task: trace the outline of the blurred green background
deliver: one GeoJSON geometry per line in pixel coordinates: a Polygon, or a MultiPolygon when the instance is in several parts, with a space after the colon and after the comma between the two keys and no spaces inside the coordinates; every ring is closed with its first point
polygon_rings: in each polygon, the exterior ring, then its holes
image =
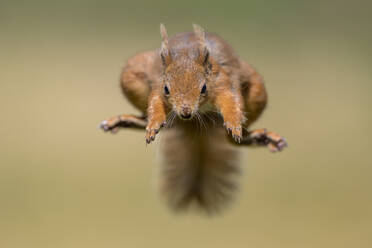
{"type": "Polygon", "coordinates": [[[247,1],[86,1],[0,1],[0,109],[1,113],[0,136],[0,248],[34,247],[139,247],[287,247],[360,247],[372,247],[372,187],[371,146],[372,34],[371,1],[261,1],[257,0],[247,1]],[[156,192],[157,152],[155,145],[146,146],[142,132],[123,131],[115,135],[105,134],[96,128],[101,120],[120,113],[137,113],[121,95],[118,83],[119,73],[127,58],[140,51],[160,47],[159,22],[165,23],[170,35],[191,29],[191,23],[198,23],[210,31],[218,33],[231,43],[240,56],[254,65],[265,77],[270,99],[268,109],[254,127],[266,127],[288,138],[290,147],[281,154],[272,154],[266,149],[242,149],[245,174],[237,201],[220,216],[210,218],[196,213],[176,215],[168,211],[156,192]]]}

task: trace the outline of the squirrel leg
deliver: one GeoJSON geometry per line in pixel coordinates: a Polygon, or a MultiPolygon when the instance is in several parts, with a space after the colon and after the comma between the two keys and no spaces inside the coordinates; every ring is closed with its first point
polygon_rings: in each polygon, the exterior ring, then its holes
{"type": "Polygon", "coordinates": [[[129,59],[126,65],[123,69],[120,80],[120,84],[123,92],[129,102],[143,113],[145,113],[147,108],[148,102],[148,98],[150,93],[152,80],[154,82],[154,74],[151,69],[154,67],[155,59],[159,54],[155,51],[148,51],[146,52],[139,53],[129,59]]]}
{"type": "Polygon", "coordinates": [[[242,125],[244,116],[242,111],[237,100],[238,97],[232,92],[227,90],[228,91],[221,91],[216,97],[216,106],[222,114],[224,121],[224,125],[227,130],[231,135],[235,142],[240,143],[242,136],[242,125]]]}
{"type": "Polygon", "coordinates": [[[111,131],[112,133],[116,133],[119,129],[120,128],[124,128],[143,129],[143,131],[146,127],[147,123],[146,117],[139,117],[132,115],[126,115],[122,114],[124,115],[115,116],[101,122],[100,127],[104,132],[111,131]]]}
{"type": "Polygon", "coordinates": [[[220,73],[218,78],[216,82],[215,95],[213,101],[213,103],[218,110],[221,114],[223,118],[224,124],[223,124],[227,131],[232,137],[235,142],[240,143],[242,136],[242,125],[244,121],[243,109],[243,100],[240,92],[232,90],[232,83],[228,75],[224,73],[220,73]]]}
{"type": "Polygon", "coordinates": [[[159,55],[156,51],[148,51],[139,53],[129,59],[122,71],[120,79],[120,83],[123,93],[132,105],[141,111],[142,116],[124,115],[115,116],[104,121],[100,124],[100,128],[107,132],[108,131],[115,133],[121,128],[145,129],[147,125],[146,113],[150,91],[150,85],[153,79],[150,75],[153,75],[152,69],[154,65],[155,58],[159,55]]]}
{"type": "Polygon", "coordinates": [[[240,61],[241,65],[240,77],[241,87],[241,93],[243,98],[246,121],[243,126],[246,128],[259,118],[266,106],[267,102],[267,93],[264,84],[262,76],[252,67],[248,63],[244,61],[240,61]]]}
{"type": "Polygon", "coordinates": [[[266,146],[273,152],[277,152],[283,150],[288,144],[285,138],[282,137],[278,134],[274,132],[267,131],[266,129],[257,129],[255,130],[249,131],[245,131],[244,134],[242,141],[238,144],[236,145],[255,146],[266,146]]]}
{"type": "Polygon", "coordinates": [[[163,101],[159,95],[155,92],[153,91],[150,95],[149,100],[149,104],[147,112],[148,118],[148,122],[146,128],[146,143],[148,144],[155,140],[155,136],[166,123],[166,108],[163,101]]]}
{"type": "Polygon", "coordinates": [[[251,124],[259,118],[266,106],[267,102],[267,95],[262,76],[252,67],[247,62],[240,60],[241,68],[240,75],[241,89],[244,105],[246,120],[244,124],[243,136],[242,141],[238,144],[230,139],[231,143],[239,145],[252,146],[267,146],[273,152],[281,151],[283,149],[287,146],[286,140],[275,132],[270,132],[265,129],[259,129],[250,131],[246,131],[251,124]]]}

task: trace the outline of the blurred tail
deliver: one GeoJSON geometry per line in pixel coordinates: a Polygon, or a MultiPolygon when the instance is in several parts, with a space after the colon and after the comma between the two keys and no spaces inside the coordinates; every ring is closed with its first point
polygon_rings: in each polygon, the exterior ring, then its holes
{"type": "Polygon", "coordinates": [[[237,188],[237,177],[239,174],[238,155],[235,147],[228,142],[224,128],[208,128],[208,133],[204,134],[198,134],[193,130],[189,130],[178,127],[174,127],[163,132],[162,143],[163,163],[161,171],[162,192],[166,198],[170,207],[175,210],[182,210],[186,209],[191,205],[195,205],[209,213],[215,213],[220,211],[233,198],[234,192],[237,188]]]}

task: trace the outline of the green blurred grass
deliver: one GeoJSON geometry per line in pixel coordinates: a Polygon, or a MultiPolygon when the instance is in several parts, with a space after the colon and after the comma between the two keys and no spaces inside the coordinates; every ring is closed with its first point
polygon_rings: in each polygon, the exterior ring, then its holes
{"type": "Polygon", "coordinates": [[[54,1],[9,1],[0,3],[1,56],[0,61],[0,110],[2,114],[0,141],[0,247],[227,247],[370,247],[372,240],[372,204],[371,159],[369,154],[371,114],[371,30],[370,3],[342,1],[229,1],[200,2],[150,1],[54,1]],[[192,213],[177,217],[168,211],[156,194],[156,147],[144,145],[143,133],[122,131],[115,136],[101,133],[95,126],[104,118],[121,113],[135,113],[134,109],[123,98],[118,86],[120,68],[128,57],[139,51],[158,47],[160,39],[158,32],[160,22],[164,22],[171,34],[191,29],[191,23],[198,23],[228,39],[241,56],[253,64],[265,77],[270,98],[268,110],[255,126],[273,129],[288,138],[291,147],[280,154],[270,154],[266,149],[243,149],[245,174],[238,200],[222,217],[208,218],[192,213]]]}

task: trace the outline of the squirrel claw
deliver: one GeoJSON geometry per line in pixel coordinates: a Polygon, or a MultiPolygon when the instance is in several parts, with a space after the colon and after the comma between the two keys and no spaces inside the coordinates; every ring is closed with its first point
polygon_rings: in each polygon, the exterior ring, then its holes
{"type": "Polygon", "coordinates": [[[232,136],[236,143],[240,144],[242,140],[242,138],[243,137],[234,135],[232,136]]]}
{"type": "Polygon", "coordinates": [[[146,144],[150,144],[151,142],[155,140],[155,137],[159,132],[162,127],[165,126],[166,123],[164,121],[162,124],[158,125],[149,125],[146,129],[146,144]]]}
{"type": "Polygon", "coordinates": [[[253,141],[253,143],[259,145],[264,146],[268,146],[271,152],[277,152],[282,150],[289,145],[288,144],[286,140],[286,139],[282,137],[278,134],[274,132],[269,132],[265,129],[259,129],[251,132],[250,137],[253,141]]]}
{"type": "Polygon", "coordinates": [[[156,139],[155,138],[156,134],[159,132],[159,129],[150,129],[146,131],[146,144],[149,144],[156,139]]]}
{"type": "Polygon", "coordinates": [[[149,130],[151,131],[147,131],[146,136],[146,144],[150,144],[151,142],[155,140],[155,136],[156,134],[154,130],[149,130]]]}
{"type": "Polygon", "coordinates": [[[120,116],[115,116],[101,122],[99,126],[104,132],[108,132],[109,131],[114,134],[118,132],[119,128],[118,127],[121,121],[120,116]]]}
{"type": "Polygon", "coordinates": [[[228,122],[225,122],[224,125],[227,130],[228,133],[231,133],[232,138],[233,138],[236,143],[241,143],[242,139],[242,129],[240,125],[236,126],[233,125],[228,122]]]}
{"type": "Polygon", "coordinates": [[[118,118],[116,117],[112,117],[114,118],[111,118],[107,120],[102,121],[99,126],[102,130],[106,132],[108,131],[112,131],[116,126],[118,122],[118,118]]]}

